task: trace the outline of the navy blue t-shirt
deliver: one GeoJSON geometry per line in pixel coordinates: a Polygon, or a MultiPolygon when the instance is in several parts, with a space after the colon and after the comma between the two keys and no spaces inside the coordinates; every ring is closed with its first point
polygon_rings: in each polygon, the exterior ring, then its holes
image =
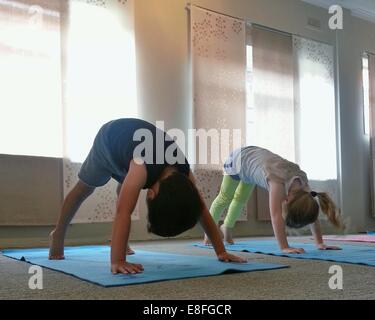
{"type": "Polygon", "coordinates": [[[102,133],[108,146],[108,149],[111,155],[111,159],[115,164],[117,168],[120,168],[124,175],[112,174],[112,177],[120,183],[122,183],[126,174],[129,169],[130,163],[134,158],[134,151],[145,150],[137,156],[143,160],[147,171],[147,180],[144,189],[150,188],[159,178],[164,169],[168,166],[175,166],[179,172],[189,176],[190,166],[187,160],[175,142],[163,131],[158,128],[154,125],[144,120],[131,118],[122,119],[114,120],[106,124],[102,128],[102,133]],[[176,160],[178,155],[178,163],[170,163],[168,158],[164,155],[171,153],[171,150],[173,150],[172,154],[176,160]],[[138,134],[138,141],[134,140],[136,131],[138,134]],[[150,148],[146,151],[143,146],[150,148]],[[151,141],[151,145],[147,142],[151,141]]]}

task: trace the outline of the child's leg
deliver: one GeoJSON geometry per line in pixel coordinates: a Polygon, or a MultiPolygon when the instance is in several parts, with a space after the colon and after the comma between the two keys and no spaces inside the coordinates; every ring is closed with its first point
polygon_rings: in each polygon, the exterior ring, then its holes
{"type": "Polygon", "coordinates": [[[225,241],[233,245],[233,241],[231,231],[235,225],[236,222],[240,215],[243,208],[246,204],[251,194],[254,189],[254,185],[245,183],[241,181],[235,192],[233,199],[230,204],[226,218],[223,225],[222,224],[221,231],[223,232],[225,241]]]}
{"type": "MultiPolygon", "coordinates": [[[[212,204],[210,208],[210,212],[216,224],[219,222],[220,217],[222,213],[230,204],[232,200],[237,187],[241,181],[233,179],[230,175],[224,175],[219,194],[215,199],[212,204]]],[[[204,244],[209,244],[209,240],[207,236],[205,236],[204,244]]]]}
{"type": "MultiPolygon", "coordinates": [[[[126,251],[126,255],[131,255],[136,253],[130,248],[130,247],[128,243],[126,251]]],[[[116,189],[117,199],[119,198],[119,196],[122,186],[121,182],[120,184],[119,182],[116,189]]]]}
{"type": "Polygon", "coordinates": [[[75,214],[85,199],[92,194],[96,187],[91,187],[87,185],[80,181],[78,181],[74,188],[69,192],[67,196],[64,200],[63,204],[58,220],[55,230],[50,234],[51,238],[50,251],[49,255],[50,259],[64,259],[64,241],[66,232],[69,225],[75,214]]]}
{"type": "Polygon", "coordinates": [[[241,181],[233,179],[230,175],[224,175],[219,194],[215,199],[212,204],[210,208],[210,212],[215,222],[218,223],[221,215],[224,210],[229,206],[233,198],[237,188],[241,181]]]}
{"type": "Polygon", "coordinates": [[[50,255],[50,259],[64,259],[64,242],[66,231],[71,221],[84,200],[94,192],[95,188],[106,184],[111,178],[112,174],[111,169],[105,156],[107,151],[106,143],[103,132],[103,127],[101,128],[96,136],[92,147],[87,157],[83,163],[78,174],[79,180],[72,190],[68,194],[64,200],[63,204],[55,230],[51,234],[50,255]]]}

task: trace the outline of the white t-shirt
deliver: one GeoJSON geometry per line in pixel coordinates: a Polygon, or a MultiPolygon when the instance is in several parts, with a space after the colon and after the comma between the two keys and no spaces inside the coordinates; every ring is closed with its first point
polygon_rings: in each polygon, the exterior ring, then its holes
{"type": "Polygon", "coordinates": [[[306,173],[300,169],[298,165],[283,158],[265,149],[254,146],[250,146],[235,150],[227,159],[224,165],[224,170],[226,174],[237,177],[242,181],[249,184],[253,184],[269,190],[269,181],[272,181],[284,184],[286,193],[288,193],[290,186],[296,179],[300,180],[302,187],[308,186],[308,181],[306,173]]]}

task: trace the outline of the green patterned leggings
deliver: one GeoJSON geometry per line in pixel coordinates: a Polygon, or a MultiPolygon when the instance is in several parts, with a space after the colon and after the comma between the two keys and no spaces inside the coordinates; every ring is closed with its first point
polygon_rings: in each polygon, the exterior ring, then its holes
{"type": "Polygon", "coordinates": [[[242,208],[244,207],[248,200],[255,186],[251,184],[247,184],[243,182],[234,179],[228,175],[224,175],[219,194],[211,205],[210,212],[215,222],[218,223],[221,215],[224,210],[228,207],[228,212],[226,217],[224,221],[224,225],[229,228],[233,228],[235,224],[241,213],[242,208]]]}

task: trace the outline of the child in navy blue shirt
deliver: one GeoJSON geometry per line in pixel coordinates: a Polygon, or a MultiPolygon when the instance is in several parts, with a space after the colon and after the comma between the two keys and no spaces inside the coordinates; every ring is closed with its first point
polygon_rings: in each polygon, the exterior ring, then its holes
{"type": "Polygon", "coordinates": [[[223,261],[244,262],[242,258],[229,254],[225,250],[219,231],[196,187],[196,183],[187,160],[175,143],[167,134],[150,123],[139,119],[119,119],[107,123],[99,130],[89,154],[84,162],[78,175],[80,180],[65,198],[56,227],[51,234],[50,259],[64,259],[64,241],[67,228],[83,201],[92,194],[96,187],[104,186],[112,177],[119,183],[117,210],[113,226],[111,249],[111,272],[116,273],[138,273],[143,271],[143,265],[126,262],[126,253],[131,253],[128,243],[131,221],[131,215],[136,205],[141,189],[147,189],[148,222],[148,231],[163,237],[172,237],[190,229],[199,221],[212,242],[219,260],[223,261]],[[177,163],[171,163],[166,155],[172,153],[178,159],[177,163]],[[147,141],[147,137],[152,138],[147,141]]]}

